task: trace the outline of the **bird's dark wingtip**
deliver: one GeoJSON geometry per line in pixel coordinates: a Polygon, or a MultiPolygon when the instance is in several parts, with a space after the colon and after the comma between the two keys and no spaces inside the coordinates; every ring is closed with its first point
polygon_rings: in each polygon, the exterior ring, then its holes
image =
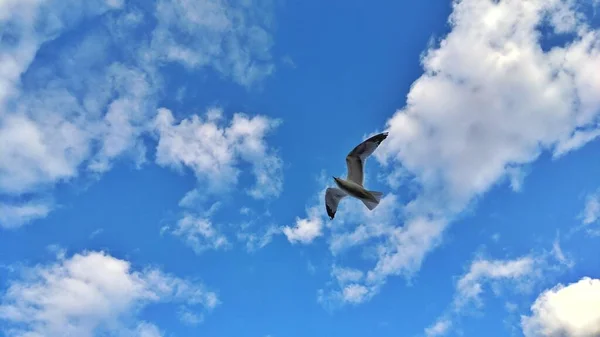
{"type": "Polygon", "coordinates": [[[327,204],[326,207],[327,213],[330,218],[330,220],[334,219],[335,213],[327,204]]]}
{"type": "Polygon", "coordinates": [[[384,132],[380,133],[371,137],[371,138],[368,140],[377,142],[379,144],[388,137],[388,132],[384,132]]]}

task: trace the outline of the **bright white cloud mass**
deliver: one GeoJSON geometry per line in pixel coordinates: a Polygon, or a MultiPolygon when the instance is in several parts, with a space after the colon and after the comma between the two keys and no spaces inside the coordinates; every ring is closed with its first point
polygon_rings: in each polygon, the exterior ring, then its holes
{"type": "Polygon", "coordinates": [[[8,326],[4,327],[9,336],[94,336],[101,331],[112,335],[118,332],[132,330],[131,335],[161,336],[159,329],[150,323],[136,320],[136,312],[149,305],[161,303],[180,302],[201,314],[206,311],[210,311],[220,303],[216,293],[206,290],[202,284],[196,284],[164,273],[158,269],[148,268],[141,270],[135,270],[128,261],[119,259],[102,252],[85,252],[66,258],[61,258],[55,263],[47,265],[40,265],[24,271],[22,277],[12,282],[0,300],[0,317],[8,326]]]}
{"type": "Polygon", "coordinates": [[[450,3],[391,2],[375,6],[358,3],[334,4],[314,1],[226,0],[26,0],[0,0],[0,334],[11,336],[305,336],[318,332],[348,336],[446,336],[454,333],[470,336],[600,337],[600,282],[597,271],[600,201],[597,152],[600,133],[600,2],[579,0],[454,0],[450,3]],[[384,131],[390,134],[366,163],[365,186],[385,192],[377,208],[370,211],[351,197],[341,202],[334,221],[326,217],[324,192],[345,169],[342,159],[362,138],[384,131]],[[47,246],[58,255],[48,261],[47,246]]]}
{"type": "Polygon", "coordinates": [[[278,121],[274,121],[262,116],[249,117],[243,114],[235,114],[229,126],[222,127],[218,124],[222,117],[222,112],[218,110],[209,111],[206,121],[202,121],[197,115],[193,116],[191,120],[184,120],[175,126],[173,116],[169,110],[160,109],[156,118],[155,122],[159,137],[156,156],[157,164],[179,168],[183,165],[191,169],[199,180],[206,180],[209,190],[219,191],[236,184],[240,173],[237,162],[244,161],[250,163],[256,179],[256,185],[248,191],[253,197],[260,198],[275,196],[279,194],[282,188],[281,161],[268,147],[264,139],[267,132],[278,125],[278,121]]]}
{"type": "MultiPolygon", "coordinates": [[[[405,219],[389,225],[399,225],[386,233],[386,243],[379,251],[377,263],[368,273],[364,284],[376,288],[391,275],[403,274],[409,276],[419,269],[426,255],[440,243],[442,234],[452,219],[479,196],[504,179],[520,179],[519,169],[539,157],[542,151],[549,150],[559,157],[593,139],[590,135],[598,132],[596,121],[600,112],[600,78],[594,74],[600,67],[600,32],[589,27],[573,1],[492,1],[464,0],[455,2],[450,20],[451,32],[437,46],[427,50],[422,59],[424,74],[414,82],[407,96],[406,107],[396,112],[386,125],[389,137],[374,154],[384,166],[389,167],[391,177],[412,175],[412,182],[419,185],[421,193],[404,207],[405,219]],[[573,34],[568,44],[559,44],[547,49],[543,47],[539,27],[546,23],[553,34],[573,34]]],[[[382,233],[366,224],[357,231],[382,233]]]]}
{"type": "Polygon", "coordinates": [[[531,307],[532,316],[522,316],[522,325],[525,336],[559,336],[590,337],[600,335],[600,280],[585,277],[580,280],[566,286],[560,284],[541,293],[531,307]]]}

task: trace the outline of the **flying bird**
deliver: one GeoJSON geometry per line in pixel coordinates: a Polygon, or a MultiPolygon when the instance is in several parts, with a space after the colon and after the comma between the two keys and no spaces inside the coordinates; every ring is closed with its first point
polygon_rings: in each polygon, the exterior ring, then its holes
{"type": "Polygon", "coordinates": [[[352,196],[362,201],[369,210],[373,210],[379,203],[383,194],[380,192],[367,190],[363,187],[364,173],[364,165],[367,157],[371,155],[383,140],[387,139],[388,133],[384,132],[371,137],[358,145],[346,156],[347,172],[347,179],[332,177],[339,188],[327,188],[325,195],[326,210],[329,217],[333,219],[336,213],[339,202],[346,196],[352,196]]]}

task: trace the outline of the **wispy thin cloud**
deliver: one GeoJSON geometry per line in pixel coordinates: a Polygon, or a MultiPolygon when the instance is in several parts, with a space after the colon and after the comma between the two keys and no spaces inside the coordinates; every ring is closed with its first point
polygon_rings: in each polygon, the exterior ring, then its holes
{"type": "MultiPolygon", "coordinates": [[[[470,264],[466,272],[457,279],[452,302],[444,313],[440,315],[434,323],[425,329],[425,334],[429,337],[447,335],[452,329],[457,327],[457,318],[465,315],[473,309],[483,310],[486,294],[491,292],[495,297],[512,295],[529,294],[538,286],[544,283],[546,278],[555,273],[561,273],[574,265],[566,257],[560,246],[558,238],[553,242],[551,251],[543,251],[539,253],[533,253],[512,259],[489,259],[482,257],[475,258],[470,264]]],[[[513,303],[507,302],[507,309],[513,313],[516,309],[513,303]]]]}

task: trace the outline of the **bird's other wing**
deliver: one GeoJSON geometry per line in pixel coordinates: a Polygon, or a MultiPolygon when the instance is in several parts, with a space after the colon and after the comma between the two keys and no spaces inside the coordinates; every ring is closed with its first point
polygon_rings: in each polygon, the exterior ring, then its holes
{"type": "Polygon", "coordinates": [[[347,196],[346,192],[338,188],[327,188],[325,195],[325,201],[327,213],[331,220],[333,219],[337,210],[340,200],[347,196]]]}
{"type": "Polygon", "coordinates": [[[347,176],[347,180],[350,180],[360,185],[363,185],[364,175],[364,164],[368,156],[372,154],[382,141],[386,139],[388,135],[386,131],[369,138],[358,145],[347,155],[346,160],[348,173],[347,176]]]}

